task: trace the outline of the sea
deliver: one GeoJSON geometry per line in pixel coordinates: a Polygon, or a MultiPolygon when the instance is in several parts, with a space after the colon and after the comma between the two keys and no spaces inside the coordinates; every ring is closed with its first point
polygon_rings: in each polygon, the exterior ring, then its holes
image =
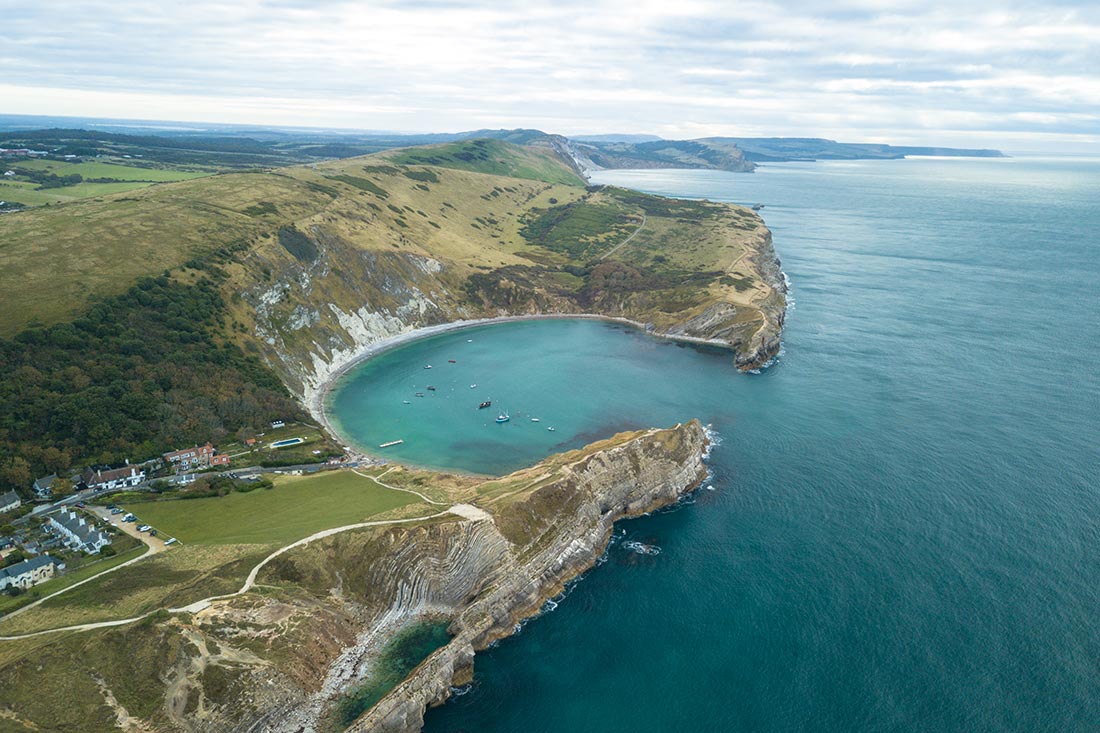
{"type": "Polygon", "coordinates": [[[349,440],[395,460],[449,470],[498,475],[622,430],[700,419],[716,432],[708,482],[674,509],[619,524],[605,560],[508,639],[477,655],[475,681],[427,716],[428,733],[735,731],[1094,731],[1100,723],[1100,159],[1019,158],[769,163],[752,174],[677,170],[603,171],[593,181],[673,196],[760,205],[792,288],[781,356],[758,374],[738,374],[728,353],[660,341],[627,327],[591,320],[541,320],[484,326],[435,336],[389,351],[351,371],[330,398],[330,412],[349,440]]]}

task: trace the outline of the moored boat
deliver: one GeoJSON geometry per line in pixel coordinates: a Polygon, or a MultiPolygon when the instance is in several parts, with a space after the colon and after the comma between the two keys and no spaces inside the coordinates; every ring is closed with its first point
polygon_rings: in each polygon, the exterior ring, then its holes
{"type": "Polygon", "coordinates": [[[490,399],[485,401],[481,402],[478,407],[478,409],[484,409],[490,407],[492,403],[490,399]]]}
{"type": "Polygon", "coordinates": [[[498,423],[504,423],[510,421],[510,417],[505,411],[497,416],[495,421],[498,423]]]}

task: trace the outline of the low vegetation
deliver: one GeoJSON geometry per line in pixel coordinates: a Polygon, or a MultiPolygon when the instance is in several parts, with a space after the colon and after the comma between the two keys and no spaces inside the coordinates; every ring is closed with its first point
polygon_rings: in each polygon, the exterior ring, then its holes
{"type": "Polygon", "coordinates": [[[418,502],[416,495],[389,490],[358,474],[346,470],[307,476],[277,476],[273,487],[243,493],[236,491],[220,497],[162,501],[130,507],[141,521],[152,525],[166,535],[175,537],[186,544],[286,544],[326,528],[364,521],[375,515],[418,502]]]}

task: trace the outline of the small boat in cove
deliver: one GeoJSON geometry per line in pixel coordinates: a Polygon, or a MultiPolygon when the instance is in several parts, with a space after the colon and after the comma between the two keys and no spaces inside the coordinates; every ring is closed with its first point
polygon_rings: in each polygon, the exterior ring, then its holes
{"type": "Polygon", "coordinates": [[[453,364],[456,363],[456,360],[452,359],[449,359],[448,362],[449,363],[453,364]]]}
{"type": "Polygon", "coordinates": [[[429,385],[425,388],[429,391],[436,391],[436,387],[432,385],[429,385]]]}
{"type": "Polygon", "coordinates": [[[554,432],[556,429],[553,427],[548,427],[547,430],[551,432],[554,432]]]}
{"type": "Polygon", "coordinates": [[[510,420],[510,416],[505,411],[497,416],[496,420],[495,420],[498,424],[507,422],[510,420]]]}
{"type": "Polygon", "coordinates": [[[403,439],[398,439],[400,440],[396,440],[380,444],[378,448],[385,448],[403,444],[403,439]]]}
{"type": "Polygon", "coordinates": [[[485,401],[481,402],[478,407],[478,409],[484,409],[490,407],[492,403],[490,399],[485,401]]]}
{"type": "Polygon", "coordinates": [[[432,369],[432,365],[428,364],[423,367],[425,369],[432,369]]]}
{"type": "Polygon", "coordinates": [[[536,423],[540,422],[540,418],[535,417],[531,417],[533,418],[530,418],[531,422],[535,422],[536,423]]]}

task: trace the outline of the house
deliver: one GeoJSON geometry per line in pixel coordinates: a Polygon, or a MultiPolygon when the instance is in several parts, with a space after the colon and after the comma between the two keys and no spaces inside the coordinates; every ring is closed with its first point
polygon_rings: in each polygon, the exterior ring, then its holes
{"type": "Polygon", "coordinates": [[[207,443],[206,445],[164,453],[162,457],[167,465],[172,466],[177,474],[208,467],[211,465],[211,458],[214,454],[214,450],[211,444],[207,443]]]}
{"type": "Polygon", "coordinates": [[[100,470],[94,470],[90,469],[83,474],[82,479],[89,488],[96,490],[110,490],[136,486],[145,480],[145,473],[143,469],[128,465],[118,469],[100,470]]]}
{"type": "Polygon", "coordinates": [[[285,427],[285,422],[282,420],[277,420],[270,423],[271,429],[276,429],[285,427]]]}
{"type": "Polygon", "coordinates": [[[36,479],[32,488],[36,499],[46,500],[52,497],[52,486],[58,479],[57,474],[52,474],[48,476],[36,479]]]}
{"type": "Polygon", "coordinates": [[[226,454],[219,454],[211,456],[210,461],[210,466],[229,466],[230,462],[230,456],[226,454]]]}
{"type": "Polygon", "coordinates": [[[249,438],[245,440],[245,445],[250,448],[256,445],[257,441],[255,438],[249,438]]]}
{"type": "Polygon", "coordinates": [[[57,569],[63,569],[65,564],[48,555],[41,555],[12,565],[0,570],[0,590],[16,587],[26,589],[53,577],[57,569]]]}
{"type": "Polygon", "coordinates": [[[7,170],[9,171],[5,171],[3,175],[6,177],[14,177],[17,173],[13,170],[7,170]]]}
{"type": "Polygon", "coordinates": [[[10,491],[0,496],[0,513],[12,511],[19,508],[21,504],[21,500],[17,494],[13,491],[10,491]]]}
{"type": "Polygon", "coordinates": [[[60,536],[66,545],[71,549],[96,554],[105,546],[112,542],[108,536],[94,527],[82,516],[73,511],[65,509],[50,516],[48,522],[48,527],[60,536]]]}

